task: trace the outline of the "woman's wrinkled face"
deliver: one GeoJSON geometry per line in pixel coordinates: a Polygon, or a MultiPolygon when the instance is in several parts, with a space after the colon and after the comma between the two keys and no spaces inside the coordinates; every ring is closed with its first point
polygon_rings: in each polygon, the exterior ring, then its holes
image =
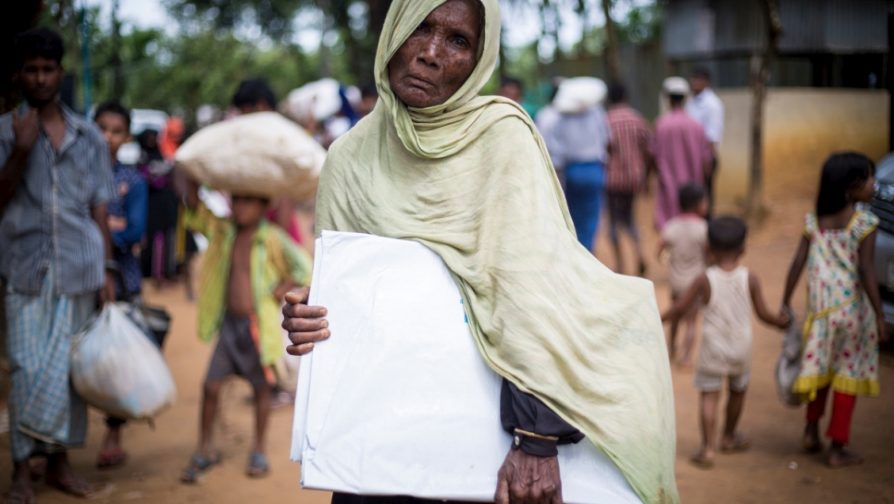
{"type": "Polygon", "coordinates": [[[389,81],[392,90],[399,100],[411,107],[424,108],[444,103],[464,84],[476,66],[482,21],[480,7],[476,0],[449,0],[429,14],[397,51],[388,64],[389,81]]]}

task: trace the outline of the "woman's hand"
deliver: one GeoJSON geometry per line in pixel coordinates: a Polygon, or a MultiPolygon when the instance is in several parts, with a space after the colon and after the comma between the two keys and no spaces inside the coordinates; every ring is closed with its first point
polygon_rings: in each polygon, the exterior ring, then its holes
{"type": "Polygon", "coordinates": [[[317,306],[306,306],[309,295],[309,289],[305,287],[285,294],[286,303],[282,310],[284,318],[282,328],[289,332],[289,338],[292,344],[286,348],[288,353],[294,355],[305,355],[313,350],[315,343],[329,338],[328,321],[323,318],[328,314],[326,308],[317,306]]]}
{"type": "Polygon", "coordinates": [[[498,485],[495,497],[495,504],[559,504],[563,503],[559,466],[557,457],[539,457],[527,454],[519,449],[510,449],[498,474],[498,485]]]}

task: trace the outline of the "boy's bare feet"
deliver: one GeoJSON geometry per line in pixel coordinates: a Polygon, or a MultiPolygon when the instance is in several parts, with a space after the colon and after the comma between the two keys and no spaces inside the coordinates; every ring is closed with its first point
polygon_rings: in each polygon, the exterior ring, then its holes
{"type": "Polygon", "coordinates": [[[818,423],[808,423],[805,429],[803,440],[803,447],[806,452],[811,453],[817,453],[823,450],[823,446],[820,437],[818,423]]]}
{"type": "Polygon", "coordinates": [[[695,466],[702,469],[709,469],[713,468],[714,464],[714,454],[713,450],[704,448],[690,457],[690,462],[695,466]]]}
{"type": "Polygon", "coordinates": [[[833,444],[828,453],[827,464],[832,468],[839,468],[862,464],[863,458],[859,455],[848,450],[843,446],[837,446],[833,444]]]}
{"type": "Polygon", "coordinates": [[[127,454],[121,446],[120,427],[116,428],[108,428],[99,453],[97,459],[97,468],[106,469],[122,466],[127,461],[127,454]]]}
{"type": "Polygon", "coordinates": [[[742,434],[737,432],[731,437],[724,436],[722,440],[721,439],[720,451],[727,454],[734,453],[738,453],[746,451],[750,448],[750,441],[742,434]]]}

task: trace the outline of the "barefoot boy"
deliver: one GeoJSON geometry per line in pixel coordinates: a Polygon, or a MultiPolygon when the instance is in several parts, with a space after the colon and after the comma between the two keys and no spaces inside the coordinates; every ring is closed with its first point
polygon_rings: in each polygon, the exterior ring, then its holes
{"type": "Polygon", "coordinates": [[[729,396],[727,403],[725,423],[720,449],[724,452],[745,451],[750,443],[736,429],[742,410],[749,379],[752,340],[751,313],[753,309],[761,321],[780,328],[786,328],[790,322],[787,315],[774,315],[769,312],[764,301],[758,278],[738,262],[744,251],[747,227],[741,219],[733,217],[722,217],[711,221],[708,230],[708,246],[713,265],[706,270],[662,317],[664,321],[677,321],[701,299],[704,304],[704,316],[701,345],[695,379],[696,388],[700,391],[700,422],[702,434],[702,447],[691,459],[692,463],[703,468],[711,468],[714,462],[717,407],[724,378],[728,380],[729,396]]]}
{"type": "MultiPolygon", "coordinates": [[[[706,191],[700,185],[686,184],[680,188],[678,198],[682,213],[668,221],[662,231],[658,254],[669,250],[669,279],[672,302],[676,302],[697,278],[704,273],[708,226],[705,220],[709,205],[706,191]]],[[[671,361],[675,361],[678,329],[681,319],[685,326],[682,357],[679,361],[686,366],[691,365],[691,353],[695,339],[695,326],[700,304],[697,299],[688,310],[671,323],[668,347],[671,361]]]]}
{"type": "Polygon", "coordinates": [[[284,232],[264,219],[269,200],[255,196],[233,195],[231,219],[217,219],[199,202],[196,183],[189,181],[185,196],[188,211],[186,217],[187,226],[205,235],[211,243],[205,255],[199,294],[199,332],[202,339],[208,341],[217,336],[218,340],[204,384],[199,446],[182,476],[183,483],[194,483],[202,473],[220,461],[220,454],[212,448],[212,433],[221,387],[226,378],[236,374],[249,381],[254,391],[256,415],[255,439],[246,470],[249,477],[262,477],[269,472],[265,439],[274,381],[272,366],[283,354],[279,312],[280,300],[291,288],[309,283],[312,264],[310,257],[293,243],[284,232]]]}

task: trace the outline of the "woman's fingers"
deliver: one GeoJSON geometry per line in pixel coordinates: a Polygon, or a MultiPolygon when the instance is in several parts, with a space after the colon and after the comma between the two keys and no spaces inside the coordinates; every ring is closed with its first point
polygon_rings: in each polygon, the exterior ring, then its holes
{"type": "Polygon", "coordinates": [[[305,355],[309,353],[313,350],[314,344],[312,343],[306,343],[308,344],[289,346],[287,348],[287,353],[297,356],[301,356],[305,355]]]}
{"type": "MultiPolygon", "coordinates": [[[[285,320],[294,319],[296,318],[301,319],[305,318],[312,319],[318,319],[326,316],[327,312],[326,308],[319,306],[309,306],[302,304],[288,304],[288,303],[283,306],[282,312],[285,320]]],[[[288,293],[286,297],[288,299],[288,293]]]]}
{"type": "Polygon", "coordinates": [[[290,291],[284,297],[288,307],[288,305],[306,304],[308,300],[309,296],[309,287],[303,287],[301,288],[290,291]]]}
{"type": "Polygon", "coordinates": [[[290,332],[288,336],[294,346],[300,346],[305,344],[318,342],[329,338],[331,334],[328,328],[316,331],[308,332],[290,332]]]}
{"type": "Polygon", "coordinates": [[[316,318],[285,318],[282,324],[283,329],[291,333],[300,333],[317,331],[328,328],[329,324],[327,320],[316,318]]]}

